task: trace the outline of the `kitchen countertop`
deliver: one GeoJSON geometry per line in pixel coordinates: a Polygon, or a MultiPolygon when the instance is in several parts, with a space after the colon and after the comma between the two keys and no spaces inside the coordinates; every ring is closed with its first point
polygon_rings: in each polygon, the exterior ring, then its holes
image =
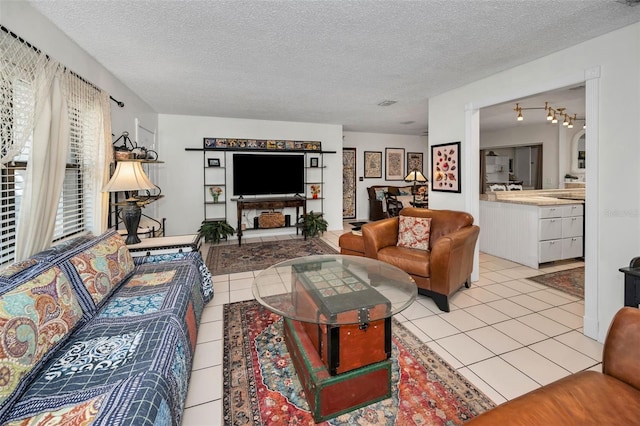
{"type": "Polygon", "coordinates": [[[481,194],[480,199],[486,201],[520,204],[543,206],[558,205],[567,205],[571,204],[584,203],[585,199],[585,190],[581,189],[571,188],[573,189],[545,190],[504,191],[496,191],[485,194],[481,194]]]}

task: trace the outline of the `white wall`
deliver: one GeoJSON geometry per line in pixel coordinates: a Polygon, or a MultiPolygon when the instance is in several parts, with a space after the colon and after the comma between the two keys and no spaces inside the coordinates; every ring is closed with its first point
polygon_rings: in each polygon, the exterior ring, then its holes
{"type": "MultiPolygon", "coordinates": [[[[265,139],[321,141],[323,151],[336,151],[336,154],[324,154],[324,175],[325,183],[323,189],[325,219],[329,222],[328,230],[342,230],[342,126],[305,123],[194,116],[168,115],[160,114],[159,119],[159,156],[166,162],[159,166],[161,170],[159,183],[165,196],[159,203],[162,214],[167,220],[166,226],[168,235],[190,234],[196,231],[204,218],[203,201],[203,153],[199,151],[185,151],[185,148],[201,148],[205,137],[217,137],[247,139],[265,139]]],[[[228,201],[227,206],[227,220],[235,229],[237,217],[236,204],[228,201]]],[[[243,236],[247,238],[253,236],[295,232],[291,229],[251,231],[243,236]]],[[[259,179],[269,179],[269,174],[267,169],[251,171],[259,179]]],[[[228,184],[231,178],[232,168],[228,163],[226,171],[228,184]]]]}
{"type": "Polygon", "coordinates": [[[543,143],[543,189],[563,187],[564,175],[570,172],[571,141],[574,135],[582,130],[581,126],[577,126],[572,129],[568,129],[561,125],[553,124],[545,120],[537,124],[526,124],[501,130],[489,131],[484,131],[480,128],[480,149],[510,146],[533,145],[543,143]],[[562,138],[563,143],[559,143],[562,138]]]}
{"type": "MultiPolygon", "coordinates": [[[[432,98],[429,103],[430,143],[435,144],[461,139],[463,154],[471,159],[467,164],[471,174],[477,182],[478,174],[477,166],[479,143],[478,112],[480,108],[586,81],[587,157],[589,161],[586,176],[586,261],[585,334],[603,340],[613,315],[623,304],[623,274],[617,270],[640,253],[640,195],[637,183],[640,179],[640,169],[636,166],[640,153],[640,54],[640,24],[635,24],[432,98]]],[[[463,189],[468,196],[437,193],[439,205],[458,208],[477,213],[478,189],[476,184],[463,189]]]]}
{"type": "Polygon", "coordinates": [[[428,166],[429,162],[427,152],[428,138],[419,136],[354,132],[344,132],[344,148],[356,148],[356,168],[357,172],[356,179],[356,200],[357,204],[356,209],[356,220],[367,221],[369,216],[369,208],[367,188],[374,185],[385,185],[402,186],[407,185],[402,181],[386,181],[384,161],[385,155],[385,148],[401,148],[405,149],[405,169],[406,167],[406,154],[409,152],[419,152],[423,153],[423,172],[426,178],[430,179],[429,170],[428,166]],[[382,178],[378,179],[370,178],[364,178],[364,151],[375,151],[382,152],[383,163],[382,170],[382,178]]]}

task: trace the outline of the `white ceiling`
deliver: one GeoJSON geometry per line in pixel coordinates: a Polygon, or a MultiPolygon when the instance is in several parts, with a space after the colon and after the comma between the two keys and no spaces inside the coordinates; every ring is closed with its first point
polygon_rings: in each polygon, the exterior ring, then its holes
{"type": "Polygon", "coordinates": [[[46,0],[27,0],[159,113],[342,124],[347,131],[411,134],[420,135],[427,129],[428,98],[495,73],[535,59],[613,30],[640,21],[640,8],[626,5],[624,0],[451,0],[391,1],[387,0],[267,1],[178,1],[112,0],[108,1],[46,0]],[[385,108],[376,105],[384,100],[396,100],[396,104],[385,108]]]}
{"type": "MultiPolygon", "coordinates": [[[[585,85],[577,85],[539,94],[480,109],[480,125],[482,131],[492,131],[531,124],[547,123],[546,118],[548,111],[544,109],[545,103],[554,110],[564,108],[564,112],[570,117],[577,117],[576,126],[583,127],[585,116],[585,85]],[[522,110],[524,121],[517,121],[516,102],[522,110]]],[[[562,116],[557,117],[562,123],[562,116]]]]}

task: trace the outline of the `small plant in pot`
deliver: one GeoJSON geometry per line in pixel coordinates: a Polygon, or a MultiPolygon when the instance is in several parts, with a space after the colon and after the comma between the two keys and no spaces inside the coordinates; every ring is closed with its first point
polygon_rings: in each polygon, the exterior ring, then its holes
{"type": "Polygon", "coordinates": [[[225,239],[229,236],[235,233],[235,229],[224,220],[220,220],[218,221],[203,221],[198,231],[200,235],[204,237],[205,241],[209,242],[218,243],[221,239],[225,239]]]}
{"type": "Polygon", "coordinates": [[[305,234],[309,237],[313,237],[321,234],[326,231],[328,226],[328,222],[323,218],[323,213],[315,213],[312,211],[304,215],[300,216],[298,223],[303,226],[305,234]]]}

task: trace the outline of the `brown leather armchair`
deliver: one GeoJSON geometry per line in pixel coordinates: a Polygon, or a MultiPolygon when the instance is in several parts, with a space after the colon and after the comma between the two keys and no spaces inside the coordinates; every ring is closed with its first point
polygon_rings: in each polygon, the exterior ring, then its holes
{"type": "Polygon", "coordinates": [[[640,417],[640,320],[640,309],[629,307],[622,307],[616,314],[610,326],[605,340],[602,361],[602,372],[587,370],[570,375],[506,402],[466,422],[465,426],[519,425],[523,426],[618,425],[628,425],[637,424],[640,417]]]}
{"type": "Polygon", "coordinates": [[[397,246],[399,222],[399,217],[393,217],[362,225],[362,233],[364,241],[365,256],[383,261],[398,267],[411,275],[418,285],[418,293],[431,297],[442,311],[449,312],[449,296],[456,292],[462,285],[470,286],[470,277],[473,267],[473,256],[480,228],[473,224],[473,217],[468,213],[449,210],[436,210],[408,207],[399,211],[402,216],[431,217],[431,227],[428,251],[397,246]]]}

